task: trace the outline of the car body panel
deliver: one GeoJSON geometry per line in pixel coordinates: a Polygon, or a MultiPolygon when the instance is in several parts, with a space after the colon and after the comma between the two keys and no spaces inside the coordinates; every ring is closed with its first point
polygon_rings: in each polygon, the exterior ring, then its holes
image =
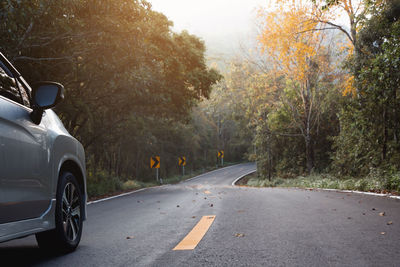
{"type": "Polygon", "coordinates": [[[14,221],[34,218],[39,216],[47,210],[52,193],[51,188],[52,178],[51,163],[48,155],[50,151],[50,141],[48,137],[46,128],[41,125],[36,125],[31,122],[29,115],[30,112],[28,108],[1,97],[0,100],[0,125],[1,129],[0,134],[0,199],[0,223],[6,223],[14,221]],[[23,210],[29,210],[29,212],[23,212],[23,210]],[[10,213],[10,209],[15,211],[10,213]]]}
{"type": "Polygon", "coordinates": [[[54,217],[56,204],[56,200],[52,199],[47,209],[41,216],[37,218],[20,221],[7,223],[3,224],[0,224],[0,243],[3,242],[14,239],[26,236],[55,228],[55,222],[54,217]]]}
{"type": "MultiPolygon", "coordinates": [[[[84,205],[83,218],[85,220],[87,216],[86,205],[87,198],[86,187],[86,176],[84,148],[76,139],[69,134],[56,114],[51,110],[45,110],[41,124],[36,127],[40,128],[42,127],[47,129],[46,140],[41,143],[46,152],[46,158],[41,159],[48,164],[46,174],[47,177],[58,177],[62,167],[65,162],[70,161],[74,162],[80,170],[82,176],[84,205]]],[[[38,216],[18,221],[2,223],[0,223],[0,242],[54,228],[54,223],[55,217],[54,213],[57,184],[58,179],[49,179],[46,185],[49,191],[43,190],[44,200],[48,200],[47,204],[41,207],[42,211],[38,216]]],[[[3,186],[7,183],[0,178],[0,219],[2,215],[2,211],[7,212],[7,208],[1,208],[6,197],[10,195],[7,191],[10,187],[3,186]]],[[[9,191],[16,195],[12,197],[15,202],[24,201],[25,205],[20,204],[22,209],[30,206],[25,193],[23,197],[15,188],[9,191]]],[[[3,176],[3,168],[6,169],[1,164],[6,164],[8,156],[4,155],[0,164],[1,174],[3,176]]],[[[4,106],[0,95],[0,114],[2,113],[1,107],[4,106]]],[[[7,141],[3,138],[0,142],[0,148],[7,141]]],[[[0,126],[4,119],[0,116],[0,126]]],[[[31,194],[31,191],[26,194],[31,194]]]]}
{"type": "MultiPolygon", "coordinates": [[[[67,166],[74,166],[73,170],[69,170],[78,176],[84,202],[83,220],[86,220],[86,204],[87,200],[85,158],[84,149],[80,142],[70,135],[54,111],[50,109],[45,110],[39,124],[33,123],[30,115],[33,110],[29,107],[16,102],[0,94],[0,242],[22,237],[55,228],[55,213],[57,186],[60,173],[67,166]]],[[[15,77],[30,91],[30,87],[15,69],[12,69],[15,77]]],[[[2,54],[0,52],[0,59],[8,68],[12,67],[9,62],[5,62],[2,54]]]]}

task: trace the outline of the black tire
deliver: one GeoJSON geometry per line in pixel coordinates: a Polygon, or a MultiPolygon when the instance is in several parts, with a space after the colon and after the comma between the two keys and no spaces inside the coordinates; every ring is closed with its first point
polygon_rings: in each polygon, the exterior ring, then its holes
{"type": "Polygon", "coordinates": [[[51,251],[65,253],[71,252],[75,250],[80,242],[83,225],[82,216],[83,218],[84,205],[81,190],[73,173],[69,172],[63,172],[59,178],[56,197],[55,222],[56,228],[52,230],[47,231],[36,234],[36,239],[40,248],[51,251]]]}

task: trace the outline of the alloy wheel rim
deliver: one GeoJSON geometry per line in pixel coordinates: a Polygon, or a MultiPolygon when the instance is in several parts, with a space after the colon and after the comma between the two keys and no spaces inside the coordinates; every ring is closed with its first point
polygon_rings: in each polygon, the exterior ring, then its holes
{"type": "Polygon", "coordinates": [[[79,195],[77,189],[74,184],[69,182],[66,185],[63,192],[62,201],[62,221],[63,225],[64,233],[66,237],[69,241],[73,241],[77,238],[80,228],[81,213],[80,206],[80,202],[79,195]]]}

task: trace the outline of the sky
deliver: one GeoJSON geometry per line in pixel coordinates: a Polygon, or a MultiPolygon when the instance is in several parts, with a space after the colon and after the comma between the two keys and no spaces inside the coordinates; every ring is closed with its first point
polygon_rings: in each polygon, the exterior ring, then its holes
{"type": "Polygon", "coordinates": [[[268,0],[149,0],[155,10],[160,12],[167,16],[174,24],[173,30],[179,32],[187,29],[189,33],[194,34],[203,39],[206,43],[208,56],[215,56],[220,55],[225,57],[235,53],[239,53],[241,44],[255,43],[256,33],[255,20],[258,7],[265,6],[268,0]]]}
{"type": "MultiPolygon", "coordinates": [[[[154,10],[161,12],[169,18],[174,24],[173,30],[177,32],[184,30],[199,37],[204,40],[207,48],[206,55],[209,64],[216,64],[221,68],[225,68],[231,59],[249,52],[256,53],[254,48],[257,46],[257,9],[269,7],[272,1],[266,0],[148,0],[152,5],[154,10]]],[[[339,18],[334,22],[346,27],[348,18],[345,17],[339,18]]]]}

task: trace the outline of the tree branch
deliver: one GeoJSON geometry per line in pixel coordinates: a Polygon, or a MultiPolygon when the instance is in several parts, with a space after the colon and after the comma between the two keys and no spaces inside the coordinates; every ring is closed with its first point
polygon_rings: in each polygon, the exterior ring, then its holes
{"type": "Polygon", "coordinates": [[[19,42],[17,46],[17,50],[21,47],[26,38],[31,31],[33,27],[33,22],[32,20],[24,34],[19,42]]]}
{"type": "Polygon", "coordinates": [[[328,30],[333,30],[338,28],[335,27],[328,27],[324,28],[312,29],[298,32],[295,34],[300,34],[308,32],[312,31],[311,32],[317,31],[328,30]]]}
{"type": "Polygon", "coordinates": [[[316,19],[318,22],[330,25],[341,31],[346,35],[353,45],[354,45],[354,41],[349,33],[341,26],[333,23],[329,21],[325,21],[320,19],[316,19]]]}

